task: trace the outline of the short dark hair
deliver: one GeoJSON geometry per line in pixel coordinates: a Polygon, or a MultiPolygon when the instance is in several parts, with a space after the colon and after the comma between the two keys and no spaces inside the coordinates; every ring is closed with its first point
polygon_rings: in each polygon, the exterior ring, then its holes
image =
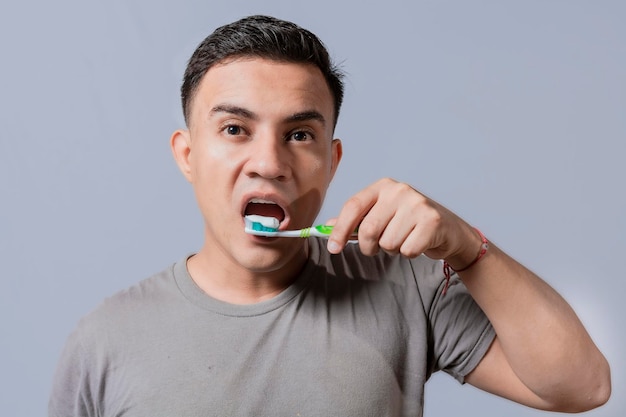
{"type": "Polygon", "coordinates": [[[181,88],[181,98],[185,122],[189,125],[190,106],[197,91],[202,78],[211,67],[227,59],[247,56],[264,58],[282,62],[307,63],[317,66],[321,71],[331,91],[334,101],[334,123],[336,124],[343,98],[343,73],[331,60],[325,46],[315,34],[293,23],[268,16],[256,15],[244,18],[218,28],[200,43],[192,55],[188,63],[181,88]]]}

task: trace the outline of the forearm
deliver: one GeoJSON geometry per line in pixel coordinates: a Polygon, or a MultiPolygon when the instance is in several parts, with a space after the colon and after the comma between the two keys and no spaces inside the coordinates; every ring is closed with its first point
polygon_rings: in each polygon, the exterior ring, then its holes
{"type": "Polygon", "coordinates": [[[469,269],[458,273],[474,298],[492,322],[506,359],[517,376],[532,392],[556,408],[575,407],[576,401],[587,401],[591,398],[597,398],[596,402],[602,402],[610,390],[609,371],[607,362],[595,345],[572,309],[562,297],[541,279],[491,244],[488,253],[476,264],[469,269]]]}

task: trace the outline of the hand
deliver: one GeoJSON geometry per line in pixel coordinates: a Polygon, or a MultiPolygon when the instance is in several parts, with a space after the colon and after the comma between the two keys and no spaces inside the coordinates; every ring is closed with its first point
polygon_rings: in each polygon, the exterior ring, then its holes
{"type": "Polygon", "coordinates": [[[356,194],[345,203],[338,217],[333,220],[334,228],[328,243],[328,250],[332,253],[339,253],[346,244],[352,231],[358,227],[358,240],[361,251],[367,255],[375,255],[380,249],[393,254],[399,253],[408,257],[416,257],[423,253],[434,259],[446,259],[453,268],[462,268],[475,258],[482,242],[473,228],[453,213],[420,193],[410,186],[391,179],[382,179],[356,194]]]}

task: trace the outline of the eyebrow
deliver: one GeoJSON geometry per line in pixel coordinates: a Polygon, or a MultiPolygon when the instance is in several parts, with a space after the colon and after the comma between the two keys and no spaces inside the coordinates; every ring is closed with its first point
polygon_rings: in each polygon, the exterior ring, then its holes
{"type": "Polygon", "coordinates": [[[249,119],[255,120],[259,119],[257,115],[251,111],[242,107],[233,105],[224,104],[222,105],[218,105],[212,108],[210,112],[211,114],[220,113],[226,113],[238,116],[249,119]]]}
{"type": "Polygon", "coordinates": [[[326,121],[322,114],[314,110],[306,111],[295,113],[286,118],[286,121],[293,122],[313,120],[318,121],[323,125],[325,125],[326,121]]]}
{"type": "MultiPolygon", "coordinates": [[[[222,105],[217,105],[211,109],[210,114],[221,113],[226,113],[257,121],[259,118],[257,114],[245,108],[239,106],[226,104],[220,104],[222,105]]],[[[304,111],[295,113],[285,118],[285,122],[298,122],[312,120],[319,121],[322,125],[326,125],[326,120],[320,112],[313,110],[304,111]]]]}

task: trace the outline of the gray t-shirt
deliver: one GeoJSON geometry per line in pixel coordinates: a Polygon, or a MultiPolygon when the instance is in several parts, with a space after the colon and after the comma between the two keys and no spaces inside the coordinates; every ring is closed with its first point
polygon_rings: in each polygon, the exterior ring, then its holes
{"type": "Polygon", "coordinates": [[[272,299],[252,305],[233,305],[211,298],[194,283],[186,268],[187,257],[169,268],[106,300],[94,311],[83,318],[69,338],[58,365],[49,405],[49,417],[92,416],[158,417],[233,416],[422,416],[424,383],[434,371],[443,370],[461,381],[481,360],[495,334],[487,319],[469,295],[461,282],[455,276],[446,295],[442,296],[443,275],[441,263],[422,256],[413,260],[381,253],[373,257],[363,256],[355,245],[349,245],[340,255],[330,255],[324,248],[325,241],[310,237],[310,257],[301,274],[291,286],[272,299]]]}

